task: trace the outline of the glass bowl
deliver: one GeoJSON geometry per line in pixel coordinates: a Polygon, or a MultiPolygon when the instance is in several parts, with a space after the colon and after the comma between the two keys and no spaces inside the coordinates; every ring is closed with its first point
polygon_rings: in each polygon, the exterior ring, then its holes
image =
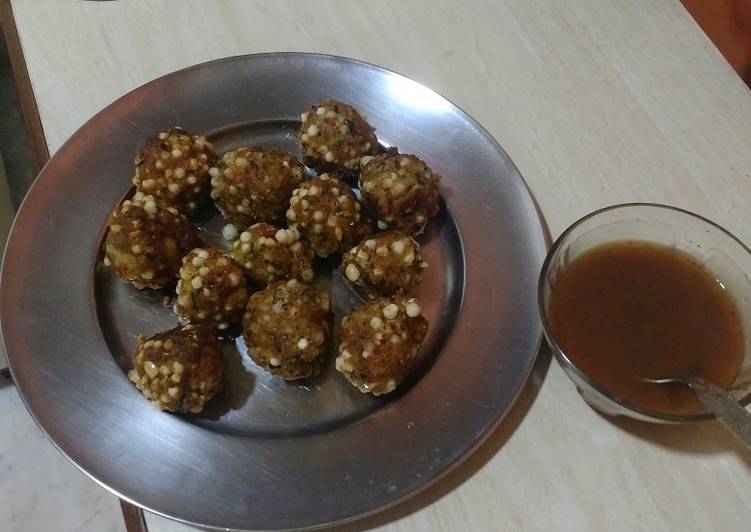
{"type": "Polygon", "coordinates": [[[745,406],[751,399],[751,280],[747,273],[751,273],[751,250],[724,228],[700,216],[684,210],[666,205],[643,203],[631,203],[612,206],[591,213],[577,221],[564,231],[551,248],[542,267],[538,288],[538,303],[545,335],[554,355],[569,378],[575,383],[582,398],[592,407],[608,415],[621,415],[656,423],[684,422],[711,419],[713,415],[703,410],[687,415],[680,415],[648,410],[632,404],[596,384],[572,362],[557,342],[549,321],[549,303],[560,274],[578,256],[594,247],[614,241],[631,240],[645,241],[670,247],[689,254],[722,282],[734,300],[742,319],[744,339],[744,354],[741,369],[729,391],[745,406]]]}

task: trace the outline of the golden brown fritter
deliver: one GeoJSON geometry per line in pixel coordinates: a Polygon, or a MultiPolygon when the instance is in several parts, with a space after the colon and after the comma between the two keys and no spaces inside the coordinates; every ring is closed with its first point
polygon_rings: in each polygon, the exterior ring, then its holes
{"type": "Polygon", "coordinates": [[[421,314],[421,308],[418,300],[397,294],[395,298],[383,298],[364,303],[356,308],[342,320],[341,338],[335,368],[362,392],[380,395],[393,391],[413,369],[417,360],[417,356],[428,329],[428,322],[421,314]]]}
{"type": "Polygon", "coordinates": [[[361,212],[361,206],[354,193],[342,180],[328,174],[324,174],[301,184],[294,192],[290,200],[290,207],[287,211],[287,218],[289,227],[298,231],[311,246],[317,256],[326,257],[334,253],[348,250],[371,232],[370,225],[361,212]]]}
{"type": "Polygon", "coordinates": [[[300,140],[305,163],[309,166],[325,171],[355,172],[359,169],[361,156],[377,154],[378,143],[373,129],[359,113],[356,109],[349,105],[335,100],[328,100],[321,103],[313,105],[309,110],[301,115],[300,140]]]}
{"type": "Polygon", "coordinates": [[[211,169],[211,196],[224,217],[242,230],[258,222],[273,223],[283,221],[292,191],[301,183],[305,175],[305,168],[294,156],[285,151],[274,148],[249,148],[245,147],[224,154],[215,170],[211,169]]]}
{"type": "Polygon", "coordinates": [[[363,203],[376,219],[376,224],[380,230],[399,229],[411,236],[416,236],[423,232],[429,219],[439,212],[439,199],[438,184],[440,176],[432,171],[425,163],[413,155],[386,152],[371,158],[364,158],[359,180],[363,203]]]}
{"type": "Polygon", "coordinates": [[[421,256],[419,243],[402,232],[393,230],[372,235],[343,255],[340,270],[346,282],[359,293],[370,299],[380,296],[391,296],[400,291],[410,293],[418,287],[421,281],[423,271],[428,265],[421,256]]]}
{"type": "Polygon", "coordinates": [[[213,329],[202,324],[180,326],[145,339],[140,340],[134,359],[134,367],[127,376],[148,399],[162,410],[196,413],[201,412],[208,401],[223,388],[224,364],[221,345],[213,329]]]}
{"type": "Polygon", "coordinates": [[[137,189],[145,194],[153,195],[159,203],[174,207],[186,215],[191,215],[207,199],[209,182],[209,169],[216,164],[216,155],[212,146],[203,136],[192,134],[180,128],[173,128],[147,140],[135,159],[135,174],[133,182],[137,189]]]}
{"type": "Polygon", "coordinates": [[[181,321],[194,323],[206,322],[215,326],[221,330],[227,329],[231,324],[240,323],[248,297],[245,278],[241,269],[232,258],[216,249],[205,247],[192,249],[183,259],[180,274],[176,289],[177,299],[173,309],[181,321]]]}
{"type": "Polygon", "coordinates": [[[174,207],[164,207],[158,204],[153,196],[137,192],[132,198],[124,201],[114,209],[108,220],[108,231],[105,243],[105,254],[104,263],[111,268],[120,278],[131,283],[137,288],[161,288],[173,282],[177,276],[182,256],[200,243],[196,230],[174,207]]]}
{"type": "Polygon", "coordinates": [[[250,280],[257,285],[264,287],[270,283],[277,281],[295,278],[305,282],[311,282],[314,277],[313,265],[314,253],[307,243],[301,239],[296,229],[284,229],[265,223],[259,223],[242,232],[232,246],[231,255],[243,269],[250,280]]]}
{"type": "Polygon", "coordinates": [[[289,380],[300,379],[318,375],[324,363],[330,340],[331,318],[329,296],[316,288],[293,279],[271,284],[265,289],[252,295],[248,303],[246,313],[243,319],[244,337],[249,355],[255,363],[277,376],[289,380]]]}

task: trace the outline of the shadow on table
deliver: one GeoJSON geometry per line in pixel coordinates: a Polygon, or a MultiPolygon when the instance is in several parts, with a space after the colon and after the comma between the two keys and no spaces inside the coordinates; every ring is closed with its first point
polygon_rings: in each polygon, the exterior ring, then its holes
{"type": "Polygon", "coordinates": [[[345,532],[366,530],[385,525],[407,516],[435,502],[460,486],[486,464],[507,442],[519,426],[533,404],[545,379],[551,360],[551,352],[544,341],[529,377],[514,405],[499,426],[480,447],[455,469],[436,483],[408,500],[375,515],[361,519],[349,524],[325,529],[331,532],[345,532]]]}
{"type": "Polygon", "coordinates": [[[624,417],[612,417],[601,414],[603,418],[618,428],[638,438],[674,451],[690,454],[702,454],[735,453],[750,471],[751,469],[751,451],[718,421],[706,421],[675,425],[650,423],[624,417]]]}

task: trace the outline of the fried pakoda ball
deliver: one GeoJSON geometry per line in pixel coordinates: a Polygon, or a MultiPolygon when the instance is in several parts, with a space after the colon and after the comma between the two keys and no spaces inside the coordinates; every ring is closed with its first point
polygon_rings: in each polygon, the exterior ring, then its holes
{"type": "Polygon", "coordinates": [[[417,356],[428,329],[428,322],[421,314],[421,308],[418,300],[397,294],[396,298],[383,298],[364,303],[343,318],[341,337],[335,368],[340,372],[356,387],[362,392],[377,395],[385,394],[393,391],[413,369],[417,360],[417,356]]]}
{"type": "Polygon", "coordinates": [[[421,256],[419,243],[401,231],[387,231],[369,237],[343,255],[340,270],[346,282],[359,293],[370,299],[380,296],[391,296],[400,291],[407,293],[413,292],[420,284],[423,270],[428,266],[421,256]]]}
{"type": "Polygon", "coordinates": [[[264,287],[273,282],[283,280],[295,278],[305,282],[311,282],[314,277],[313,264],[314,252],[305,241],[301,240],[299,233],[294,229],[285,229],[264,223],[259,223],[242,232],[232,246],[231,255],[243,269],[250,280],[257,285],[264,287]]]}
{"type": "Polygon", "coordinates": [[[194,248],[183,258],[176,289],[177,299],[173,309],[181,321],[195,323],[206,321],[221,330],[227,329],[231,325],[240,322],[248,299],[246,280],[241,269],[231,257],[214,248],[194,248]]]}
{"type": "Polygon", "coordinates": [[[311,246],[317,256],[326,257],[334,253],[347,251],[371,232],[370,225],[361,212],[361,206],[352,190],[341,180],[328,174],[324,174],[301,184],[294,192],[290,200],[290,207],[287,211],[287,218],[289,227],[298,231],[311,246]]]}
{"type": "Polygon", "coordinates": [[[164,207],[158,204],[153,196],[137,192],[132,198],[124,201],[114,209],[108,220],[108,231],[104,247],[105,253],[104,263],[111,268],[120,278],[131,283],[137,288],[161,288],[173,282],[177,275],[183,255],[201,243],[195,228],[174,207],[164,207]]]}
{"type": "Polygon", "coordinates": [[[378,151],[378,143],[373,129],[353,106],[334,100],[327,101],[313,105],[309,110],[301,115],[300,140],[304,161],[307,165],[325,171],[356,172],[360,165],[360,158],[366,155],[375,155],[378,151]]]}
{"type": "Polygon", "coordinates": [[[246,313],[243,319],[244,337],[249,355],[254,362],[275,375],[287,380],[301,379],[318,375],[322,368],[329,347],[331,328],[330,300],[327,294],[314,287],[292,279],[271,284],[265,289],[252,295],[248,303],[246,313]]]}
{"type": "Polygon", "coordinates": [[[224,217],[241,230],[259,222],[277,223],[283,220],[292,192],[305,178],[305,168],[294,156],[285,151],[274,148],[249,148],[245,147],[226,153],[221,157],[216,170],[211,171],[212,198],[224,217]]]}
{"type": "Polygon", "coordinates": [[[208,196],[209,180],[209,171],[216,163],[217,157],[211,144],[203,136],[192,134],[180,128],[175,128],[159,133],[154,137],[147,140],[135,159],[135,175],[132,181],[140,192],[153,195],[157,201],[167,206],[172,206],[188,216],[195,212],[208,196]]]}
{"type": "Polygon", "coordinates": [[[128,374],[129,378],[143,394],[150,401],[162,410],[191,413],[200,413],[208,401],[223,388],[224,364],[221,345],[213,329],[203,324],[179,326],[146,339],[140,339],[134,358],[134,367],[128,374]]]}
{"type": "Polygon", "coordinates": [[[429,219],[439,212],[439,197],[438,184],[440,176],[434,172],[422,161],[413,155],[386,152],[371,158],[364,158],[359,180],[363,203],[376,219],[376,224],[380,230],[399,229],[411,236],[416,236],[423,232],[429,219]]]}

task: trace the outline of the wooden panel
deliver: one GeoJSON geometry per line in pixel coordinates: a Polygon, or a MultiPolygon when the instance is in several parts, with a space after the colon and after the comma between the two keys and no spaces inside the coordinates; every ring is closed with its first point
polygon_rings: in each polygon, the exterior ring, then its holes
{"type": "Polygon", "coordinates": [[[19,39],[12,7],[10,0],[0,0],[0,20],[15,78],[23,113],[29,132],[35,159],[39,169],[49,160],[49,153],[36,102],[24,58],[21,44],[19,39]]]}

